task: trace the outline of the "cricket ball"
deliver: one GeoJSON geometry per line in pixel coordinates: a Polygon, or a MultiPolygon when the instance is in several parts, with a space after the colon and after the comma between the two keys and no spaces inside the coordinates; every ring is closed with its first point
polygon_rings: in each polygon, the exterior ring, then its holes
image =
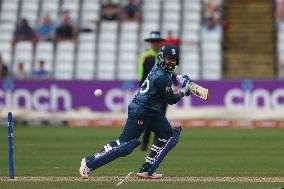
{"type": "Polygon", "coordinates": [[[96,89],[94,92],[94,95],[97,96],[101,96],[103,93],[104,92],[100,89],[96,89]]]}

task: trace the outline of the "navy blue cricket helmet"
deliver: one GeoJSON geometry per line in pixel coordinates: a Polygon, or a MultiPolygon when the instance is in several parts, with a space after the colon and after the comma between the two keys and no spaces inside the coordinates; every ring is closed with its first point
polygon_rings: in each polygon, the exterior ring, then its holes
{"type": "Polygon", "coordinates": [[[158,55],[158,58],[161,63],[162,66],[166,71],[171,72],[175,71],[178,68],[179,64],[179,52],[178,48],[174,45],[170,44],[165,44],[164,46],[163,44],[158,55]],[[176,59],[176,61],[175,65],[173,64],[167,64],[165,63],[165,59],[166,57],[170,57],[176,59]]]}

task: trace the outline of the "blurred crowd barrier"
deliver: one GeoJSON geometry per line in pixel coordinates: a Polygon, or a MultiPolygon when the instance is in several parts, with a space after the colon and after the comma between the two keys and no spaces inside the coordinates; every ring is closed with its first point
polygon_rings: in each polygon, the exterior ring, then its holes
{"type": "MultiPolygon", "coordinates": [[[[210,127],[217,128],[221,127],[240,128],[284,128],[284,109],[273,110],[257,109],[231,109],[216,107],[207,107],[178,109],[172,108],[168,109],[167,116],[173,127],[177,126],[190,127],[210,127]]],[[[15,109],[5,108],[0,111],[1,120],[7,119],[7,112],[12,111],[14,116],[18,123],[24,123],[31,126],[52,125],[66,125],[70,127],[123,127],[128,114],[122,112],[96,112],[89,110],[91,109],[84,108],[77,110],[72,110],[65,112],[49,112],[49,113],[32,110],[22,109],[19,108],[15,109]]],[[[4,120],[3,123],[7,123],[4,120]]]]}

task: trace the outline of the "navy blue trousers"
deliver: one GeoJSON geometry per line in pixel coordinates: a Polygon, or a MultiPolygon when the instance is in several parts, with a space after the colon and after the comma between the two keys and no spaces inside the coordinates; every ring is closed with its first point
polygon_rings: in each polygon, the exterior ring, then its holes
{"type": "Polygon", "coordinates": [[[172,129],[170,124],[163,112],[154,112],[152,111],[148,113],[146,112],[140,113],[140,111],[129,108],[128,113],[128,117],[124,128],[120,137],[119,136],[120,141],[127,141],[133,139],[139,139],[139,138],[142,133],[146,128],[150,129],[155,133],[158,138],[163,139],[169,139],[172,135],[172,129]]]}

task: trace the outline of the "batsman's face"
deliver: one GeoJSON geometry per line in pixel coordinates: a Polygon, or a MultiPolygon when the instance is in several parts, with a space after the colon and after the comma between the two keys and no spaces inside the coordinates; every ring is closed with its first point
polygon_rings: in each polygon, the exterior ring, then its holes
{"type": "Polygon", "coordinates": [[[168,71],[172,71],[175,67],[176,65],[176,61],[178,61],[174,58],[170,57],[165,57],[165,65],[168,71]]]}

